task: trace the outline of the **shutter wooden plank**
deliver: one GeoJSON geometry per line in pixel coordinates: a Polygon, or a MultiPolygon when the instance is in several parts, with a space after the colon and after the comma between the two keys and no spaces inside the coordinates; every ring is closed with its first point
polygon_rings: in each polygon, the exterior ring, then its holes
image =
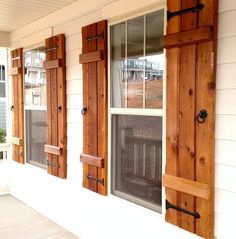
{"type": "MultiPolygon", "coordinates": [[[[83,64],[82,69],[83,67],[83,107],[89,108],[88,107],[89,103],[88,92],[89,87],[88,68],[88,64],[83,64]]],[[[88,113],[86,113],[83,117],[83,152],[86,154],[90,153],[89,152],[89,143],[88,138],[89,130],[88,117],[88,113]]],[[[86,39],[88,35],[88,27],[83,27],[82,30],[82,53],[87,53],[88,51],[88,42],[86,39]]],[[[88,171],[88,164],[83,164],[83,187],[88,188],[88,177],[87,179],[88,171]]]]}
{"type": "Polygon", "coordinates": [[[58,35],[57,38],[57,44],[61,47],[58,47],[57,54],[57,58],[61,61],[62,67],[61,67],[57,69],[58,83],[57,87],[58,95],[58,106],[60,109],[58,113],[58,143],[59,147],[64,148],[63,152],[59,156],[59,162],[60,166],[59,171],[59,177],[62,178],[66,178],[67,174],[66,175],[67,170],[66,157],[66,149],[67,145],[66,140],[66,127],[67,129],[66,120],[66,83],[65,58],[65,36],[63,35],[58,35]]]}
{"type": "MultiPolygon", "coordinates": [[[[167,62],[167,108],[166,112],[167,116],[166,121],[166,142],[167,140],[166,149],[166,173],[172,175],[178,176],[178,154],[179,132],[179,126],[178,122],[179,110],[179,72],[180,52],[180,48],[166,50],[167,62]]],[[[167,26],[167,33],[170,34],[178,32],[180,29],[180,17],[178,16],[170,20],[167,26]]],[[[170,209],[166,211],[166,221],[178,226],[178,216],[179,214],[176,210],[170,209]]],[[[177,192],[173,190],[166,188],[166,197],[172,205],[177,205],[177,192]]],[[[181,0],[169,0],[168,5],[168,9],[171,13],[177,11],[181,9],[181,0]]]]}
{"type": "Polygon", "coordinates": [[[169,175],[164,175],[163,178],[163,185],[168,188],[172,189],[176,191],[181,192],[195,196],[207,200],[211,199],[210,198],[210,186],[206,184],[201,183],[191,180],[185,179],[181,177],[177,177],[169,175]]]}
{"type": "Polygon", "coordinates": [[[80,54],[79,59],[80,64],[88,63],[93,62],[100,61],[104,59],[104,54],[103,50],[99,50],[99,51],[90,52],[88,53],[80,54]]]}
{"type": "MultiPolygon", "coordinates": [[[[43,66],[45,69],[49,69],[58,68],[62,66],[62,64],[61,59],[57,59],[53,60],[45,61],[43,62],[43,66]]],[[[53,52],[56,53],[56,51],[53,52]]]]}
{"type": "Polygon", "coordinates": [[[104,181],[104,185],[100,184],[98,184],[98,192],[103,195],[107,195],[107,143],[108,145],[107,138],[107,126],[108,122],[107,115],[107,104],[108,100],[107,93],[107,59],[106,61],[107,55],[106,51],[107,39],[107,23],[106,21],[102,21],[98,23],[97,24],[97,35],[101,35],[103,32],[104,38],[102,38],[98,39],[97,46],[98,51],[102,51],[105,53],[104,56],[104,60],[102,61],[98,61],[97,65],[98,83],[97,89],[98,93],[98,156],[105,158],[104,163],[104,168],[99,168],[98,171],[98,178],[102,179],[103,177],[104,181]]]}
{"type": "Polygon", "coordinates": [[[11,137],[11,143],[15,145],[19,145],[17,146],[23,145],[23,139],[15,137],[11,137]]]}
{"type": "MultiPolygon", "coordinates": [[[[204,0],[200,2],[204,5],[204,9],[196,13],[189,13],[181,15],[181,17],[174,17],[168,22],[167,29],[168,36],[165,39],[169,41],[166,47],[173,46],[177,48],[167,50],[167,158],[166,173],[176,179],[172,183],[170,179],[167,183],[165,176],[162,183],[166,184],[166,196],[168,201],[172,204],[189,211],[200,213],[200,219],[195,219],[188,215],[181,212],[174,213],[174,209],[168,209],[166,215],[166,220],[196,234],[208,239],[214,239],[214,127],[215,87],[216,53],[217,21],[217,0],[204,0]],[[202,124],[197,122],[197,115],[202,109],[206,109],[208,113],[206,121],[202,124]],[[186,31],[191,32],[196,35],[191,38],[181,38],[186,31]],[[204,186],[200,191],[189,188],[191,184],[204,186]],[[203,36],[207,42],[203,42],[198,34],[205,28],[203,36]],[[175,119],[173,116],[179,106],[179,114],[175,119]],[[173,139],[177,133],[178,134],[176,147],[173,139]],[[168,157],[173,155],[174,150],[176,150],[176,157],[168,157]],[[177,44],[178,41],[187,41],[183,44],[177,44]],[[175,102],[172,102],[171,95],[174,96],[175,102]],[[176,101],[180,105],[173,110],[176,105],[176,101]],[[178,193],[176,198],[176,191],[184,191],[178,193]],[[213,30],[212,34],[207,28],[213,30]],[[209,32],[210,38],[206,39],[209,32]],[[193,196],[188,195],[193,191],[193,196]],[[187,185],[181,185],[184,181],[187,185]],[[206,191],[204,187],[210,187],[206,191]],[[180,50],[179,57],[176,56],[180,50]],[[176,68],[181,70],[178,73],[176,68]],[[179,82],[179,86],[174,83],[179,82]],[[174,189],[171,191],[167,187],[174,189]],[[179,30],[177,26],[181,26],[179,30]]],[[[196,6],[199,1],[181,1],[181,9],[169,9],[176,4],[171,0],[167,1],[169,11],[173,12],[177,10],[190,8],[196,6]]]]}
{"type": "Polygon", "coordinates": [[[19,145],[13,144],[13,160],[14,160],[19,163],[24,163],[24,122],[23,101],[23,73],[22,71],[23,67],[22,58],[23,50],[24,49],[21,48],[11,51],[11,59],[13,59],[11,62],[12,73],[14,73],[12,76],[12,100],[13,104],[12,115],[12,133],[14,138],[18,138],[22,140],[17,144],[19,145]]]}
{"type": "Polygon", "coordinates": [[[168,49],[169,48],[178,47],[195,44],[197,43],[201,43],[209,41],[213,39],[213,30],[211,26],[206,26],[208,27],[204,27],[196,29],[183,32],[179,33],[170,34],[164,37],[164,47],[168,49]]]}
{"type": "MultiPolygon", "coordinates": [[[[194,119],[195,115],[195,70],[196,52],[196,48],[195,44],[190,46],[182,47],[180,49],[180,77],[179,94],[180,98],[179,105],[180,103],[179,110],[179,150],[178,154],[179,160],[179,176],[188,179],[194,180],[195,174],[195,170],[194,168],[195,164],[194,160],[195,156],[194,133],[195,135],[194,126],[194,121],[189,119],[194,119]]],[[[197,27],[197,13],[189,13],[181,16],[181,32],[194,29],[197,27]]],[[[190,195],[183,193],[178,193],[178,206],[185,209],[190,211],[194,211],[194,197],[190,195]]],[[[187,230],[194,233],[195,227],[195,221],[193,217],[184,213],[180,213],[180,224],[182,228],[187,230]]],[[[197,6],[197,0],[193,0],[185,1],[182,0],[182,9],[185,9],[197,6]]]]}
{"type": "MultiPolygon", "coordinates": [[[[50,70],[46,70],[46,83],[47,91],[46,89],[47,97],[47,143],[50,145],[52,145],[52,112],[51,99],[52,101],[51,94],[51,87],[52,89],[51,80],[51,72],[50,70]]],[[[48,48],[52,47],[52,38],[49,38],[45,40],[45,47],[48,48]]],[[[46,55],[46,61],[49,61],[51,58],[51,51],[48,51],[46,55]]],[[[53,155],[49,154],[47,155],[47,159],[49,163],[52,162],[52,156],[53,155]]],[[[52,168],[49,164],[48,166],[48,173],[51,174],[52,174],[52,168]]]]}
{"type": "MultiPolygon", "coordinates": [[[[89,87],[88,91],[89,103],[88,107],[89,111],[89,116],[88,123],[90,127],[89,128],[88,136],[89,148],[89,154],[93,155],[97,155],[98,151],[98,123],[97,125],[98,117],[98,111],[97,104],[98,106],[97,97],[97,63],[95,62],[91,62],[93,63],[88,63],[88,67],[89,87]]],[[[96,36],[97,32],[97,23],[90,25],[88,32],[88,37],[96,36]]],[[[97,50],[97,42],[95,39],[88,42],[88,52],[92,52],[97,50]]],[[[97,172],[97,168],[92,166],[88,166],[88,175],[97,178],[98,176],[97,172]]],[[[92,180],[89,180],[89,189],[95,192],[97,192],[97,182],[92,180]]]]}
{"type": "Polygon", "coordinates": [[[89,155],[85,154],[81,154],[80,157],[80,161],[89,165],[94,166],[101,168],[105,167],[104,166],[104,159],[102,158],[89,155]]]}
{"type": "MultiPolygon", "coordinates": [[[[93,191],[103,195],[107,195],[107,45],[107,21],[102,21],[82,28],[82,39],[83,43],[82,48],[82,52],[83,56],[87,56],[91,57],[94,52],[100,52],[98,58],[95,54],[93,59],[87,60],[82,59],[83,65],[83,106],[87,108],[87,112],[83,115],[83,154],[81,154],[83,165],[83,186],[93,191]],[[95,157],[103,159],[103,167],[99,167],[95,166],[91,159],[88,162],[84,157],[84,155],[92,155],[95,157]],[[104,35],[104,38],[96,38],[95,35],[104,35]],[[101,52],[103,52],[103,57],[101,58],[101,52]]],[[[95,164],[97,164],[96,160],[95,164]]]]}
{"type": "MultiPolygon", "coordinates": [[[[58,103],[57,99],[58,93],[57,82],[58,84],[57,75],[57,69],[53,68],[49,70],[51,70],[51,98],[52,96],[51,106],[52,112],[51,110],[52,118],[52,145],[58,145],[58,116],[57,111],[58,103]]],[[[58,176],[59,172],[57,167],[52,167],[52,175],[57,176],[58,176]]],[[[52,155],[52,163],[56,165],[56,164],[60,163],[58,162],[58,158],[56,155],[52,155]]],[[[51,54],[51,60],[56,60],[57,58],[57,51],[52,51],[51,54]]],[[[57,40],[55,36],[53,37],[52,38],[52,45],[55,46],[57,45],[57,40]]]]}
{"type": "Polygon", "coordinates": [[[49,154],[60,156],[63,152],[63,148],[58,147],[50,145],[45,145],[44,147],[44,151],[49,154]]]}
{"type": "Polygon", "coordinates": [[[44,63],[44,67],[46,68],[47,76],[47,112],[48,132],[48,136],[47,145],[45,145],[45,151],[48,155],[48,173],[61,178],[66,178],[67,174],[67,170],[66,155],[67,152],[66,147],[66,89],[65,66],[65,36],[61,34],[47,39],[45,41],[46,48],[56,48],[56,50],[46,52],[46,60],[44,63]],[[50,147],[53,145],[54,147],[50,147]]]}
{"type": "MultiPolygon", "coordinates": [[[[24,87],[23,78],[23,60],[22,62],[23,56],[23,50],[24,49],[20,48],[18,50],[18,56],[20,56],[20,60],[18,60],[17,67],[20,68],[20,71],[18,75],[18,88],[19,94],[18,92],[19,110],[19,138],[24,139],[24,102],[23,85],[24,87]]],[[[19,146],[20,159],[20,163],[24,163],[24,146],[23,144],[19,146]]]]}
{"type": "Polygon", "coordinates": [[[22,68],[20,67],[16,67],[9,69],[9,74],[10,76],[17,75],[22,73],[22,68]]]}

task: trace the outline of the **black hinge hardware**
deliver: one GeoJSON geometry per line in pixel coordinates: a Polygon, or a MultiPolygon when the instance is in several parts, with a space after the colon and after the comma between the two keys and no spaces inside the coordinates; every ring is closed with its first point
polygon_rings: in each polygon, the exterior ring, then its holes
{"type": "Polygon", "coordinates": [[[104,39],[104,33],[102,33],[102,34],[94,36],[88,37],[87,36],[86,41],[96,40],[101,38],[104,39]]]}
{"type": "Polygon", "coordinates": [[[100,179],[94,177],[89,175],[87,175],[87,178],[93,181],[95,181],[102,184],[103,186],[104,184],[104,178],[100,179]]]}
{"type": "Polygon", "coordinates": [[[10,108],[11,112],[14,108],[14,105],[13,104],[10,108]]]}
{"type": "Polygon", "coordinates": [[[22,58],[19,56],[17,57],[11,58],[12,61],[19,60],[22,58]]]}
{"type": "Polygon", "coordinates": [[[58,49],[58,47],[54,47],[50,48],[45,48],[45,52],[53,51],[58,49]]]}
{"type": "Polygon", "coordinates": [[[172,17],[177,16],[188,13],[192,13],[197,12],[203,9],[204,8],[204,4],[200,3],[195,7],[194,7],[186,9],[180,10],[181,11],[171,12],[167,11],[167,20],[169,21],[172,17]]]}
{"type": "Polygon", "coordinates": [[[176,206],[171,204],[167,199],[166,201],[166,210],[169,209],[174,209],[176,210],[192,216],[196,219],[199,219],[200,218],[200,214],[197,212],[191,212],[187,210],[176,206]]]}
{"type": "Polygon", "coordinates": [[[49,162],[47,159],[47,166],[51,166],[55,167],[60,168],[60,165],[57,163],[49,162]]]}
{"type": "Polygon", "coordinates": [[[62,109],[62,107],[60,106],[57,107],[57,112],[60,112],[62,109]]]}

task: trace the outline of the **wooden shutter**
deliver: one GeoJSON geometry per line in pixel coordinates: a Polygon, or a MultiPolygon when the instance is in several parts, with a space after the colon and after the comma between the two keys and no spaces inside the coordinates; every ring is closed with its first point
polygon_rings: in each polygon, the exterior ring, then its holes
{"type": "Polygon", "coordinates": [[[80,159],[83,164],[83,186],[95,192],[105,195],[107,194],[107,22],[105,20],[82,28],[82,53],[80,56],[80,63],[83,64],[83,102],[84,108],[82,111],[83,117],[83,154],[81,154],[80,159]]]}
{"type": "Polygon", "coordinates": [[[14,50],[10,52],[11,67],[9,72],[12,77],[12,104],[11,108],[12,112],[12,139],[11,141],[13,145],[12,156],[13,160],[19,163],[24,163],[24,111],[23,88],[23,50],[24,49],[20,48],[14,50]]]}
{"type": "Polygon", "coordinates": [[[217,12],[217,0],[167,0],[168,12],[167,35],[164,39],[164,45],[167,50],[167,122],[166,126],[167,132],[167,138],[166,173],[163,178],[163,184],[166,188],[166,220],[171,223],[205,238],[213,239],[214,235],[214,156],[215,90],[216,54],[217,12]]]}
{"type": "Polygon", "coordinates": [[[46,69],[47,101],[47,144],[44,148],[48,156],[48,173],[61,178],[66,178],[67,173],[66,148],[67,144],[66,139],[66,87],[65,64],[65,36],[62,34],[55,36],[51,37],[45,40],[46,54],[46,61],[44,61],[44,68],[46,69]]]}

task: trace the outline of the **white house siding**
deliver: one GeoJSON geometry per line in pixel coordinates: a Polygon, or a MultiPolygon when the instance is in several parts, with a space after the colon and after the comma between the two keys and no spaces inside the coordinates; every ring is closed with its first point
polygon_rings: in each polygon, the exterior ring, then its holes
{"type": "MultiPolygon", "coordinates": [[[[59,224],[76,234],[82,239],[126,239],[130,238],[141,239],[195,239],[199,237],[164,222],[164,216],[155,212],[121,199],[110,194],[106,197],[101,196],[82,188],[82,165],[79,161],[79,156],[82,151],[82,117],[80,113],[82,106],[82,68],[78,61],[78,57],[81,52],[81,27],[88,24],[104,19],[116,18],[123,14],[149,7],[159,2],[152,0],[140,0],[134,1],[116,0],[110,1],[100,0],[96,1],[88,0],[80,0],[80,1],[13,32],[11,36],[12,48],[23,47],[28,48],[36,44],[43,43],[44,38],[64,32],[66,36],[67,94],[67,111],[68,167],[68,179],[64,180],[48,175],[46,171],[28,164],[20,165],[14,162],[11,163],[11,193],[59,224]]],[[[216,155],[215,228],[216,239],[232,239],[236,223],[236,208],[234,204],[236,200],[236,94],[236,16],[236,0],[219,0],[219,31],[218,54],[217,87],[216,112],[216,155]]]]}
{"type": "Polygon", "coordinates": [[[215,171],[216,169],[215,178],[215,233],[218,239],[229,239],[234,238],[234,228],[236,224],[236,207],[234,206],[236,201],[236,43],[236,0],[219,0],[219,19],[218,42],[217,78],[216,90],[216,120],[215,163],[215,171]]]}

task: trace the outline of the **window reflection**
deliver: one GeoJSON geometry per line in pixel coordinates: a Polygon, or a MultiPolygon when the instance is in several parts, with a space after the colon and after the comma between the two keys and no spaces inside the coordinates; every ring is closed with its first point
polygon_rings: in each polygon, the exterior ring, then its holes
{"type": "Polygon", "coordinates": [[[28,105],[46,105],[46,75],[45,70],[43,67],[43,62],[45,59],[45,51],[44,47],[40,47],[42,48],[38,48],[30,50],[25,52],[24,57],[25,66],[26,70],[25,79],[25,104],[28,105]]]}

